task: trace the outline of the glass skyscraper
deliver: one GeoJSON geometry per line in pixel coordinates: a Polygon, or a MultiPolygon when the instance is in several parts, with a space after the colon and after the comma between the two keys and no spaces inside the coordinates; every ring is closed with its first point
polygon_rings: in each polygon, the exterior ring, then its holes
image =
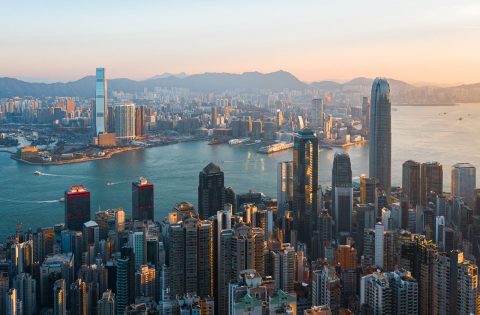
{"type": "Polygon", "coordinates": [[[334,159],[332,171],[332,207],[335,224],[335,230],[338,236],[347,237],[351,232],[352,223],[353,201],[352,172],[350,158],[347,153],[336,153],[334,159]]]}
{"type": "Polygon", "coordinates": [[[380,78],[376,78],[372,85],[371,96],[370,115],[369,138],[369,177],[378,179],[378,185],[389,197],[391,190],[391,115],[390,88],[386,79],[380,78]]]}
{"type": "Polygon", "coordinates": [[[107,81],[105,72],[105,68],[96,68],[96,87],[95,110],[95,135],[98,136],[98,134],[107,132],[106,125],[107,127],[107,117],[108,113],[107,104],[107,81]]]}
{"type": "Polygon", "coordinates": [[[297,240],[307,245],[307,251],[311,253],[312,247],[313,223],[316,215],[318,199],[318,140],[313,131],[306,129],[301,129],[295,137],[294,141],[293,162],[293,200],[294,224],[298,235],[297,240]]]}

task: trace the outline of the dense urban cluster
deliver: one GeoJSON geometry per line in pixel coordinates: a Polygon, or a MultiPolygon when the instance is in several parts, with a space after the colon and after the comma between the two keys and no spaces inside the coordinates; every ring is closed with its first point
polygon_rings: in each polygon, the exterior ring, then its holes
{"type": "Polygon", "coordinates": [[[367,97],[361,106],[351,105],[353,99],[360,100],[359,92],[328,92],[312,88],[305,90],[266,90],[244,91],[231,90],[214,93],[202,93],[183,88],[157,88],[133,94],[117,90],[110,91],[105,68],[97,68],[95,79],[95,97],[13,97],[0,99],[0,145],[14,145],[20,142],[21,147],[14,157],[19,161],[37,164],[62,164],[102,158],[127,150],[194,140],[208,140],[210,144],[255,142],[264,144],[266,153],[289,148],[289,146],[273,148],[268,147],[276,142],[289,143],[293,142],[294,132],[308,126],[317,128],[317,134],[323,146],[346,146],[365,141],[360,124],[365,123],[367,97]]]}
{"type": "MultiPolygon", "coordinates": [[[[231,100],[218,100],[204,120],[212,127],[211,142],[241,137],[274,141],[280,131],[290,135],[293,146],[293,159],[277,164],[277,198],[253,191],[239,193],[224,184],[224,172],[212,162],[199,172],[197,208],[185,201],[177,203],[165,217],[155,217],[154,184],[142,177],[131,185],[132,212],[130,216],[121,208],[93,211],[88,188],[81,185],[70,187],[64,194],[65,216],[62,223],[32,231],[19,226],[0,252],[0,313],[7,314],[274,314],[480,314],[477,262],[480,255],[480,191],[476,188],[476,169],[470,163],[458,163],[451,168],[451,192],[444,192],[442,163],[407,161],[403,164],[402,187],[391,187],[391,148],[392,144],[390,86],[384,78],[373,81],[370,99],[364,96],[362,107],[351,109],[349,115],[358,117],[361,127],[357,130],[326,114],[322,99],[314,97],[304,123],[302,115],[283,119],[284,111],[273,111],[273,116],[265,121],[244,117],[230,118],[231,100]],[[360,175],[359,185],[354,184],[350,156],[346,153],[337,153],[333,161],[331,186],[321,187],[318,181],[318,154],[321,146],[349,143],[350,133],[369,138],[369,175],[360,175]]],[[[137,136],[137,117],[150,117],[149,109],[129,104],[107,106],[104,69],[97,69],[97,88],[93,124],[96,142],[132,139],[137,136]],[[113,138],[108,137],[114,124],[113,138]]],[[[174,114],[165,114],[155,128],[176,129],[180,122],[191,130],[203,127],[198,118],[196,123],[174,118],[174,114]]]]}

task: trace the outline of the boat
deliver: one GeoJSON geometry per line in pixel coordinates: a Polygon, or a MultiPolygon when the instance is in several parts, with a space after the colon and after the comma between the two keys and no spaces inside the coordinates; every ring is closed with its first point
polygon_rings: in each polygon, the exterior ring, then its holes
{"type": "Polygon", "coordinates": [[[65,201],[64,197],[61,197],[58,201],[58,202],[63,203],[65,201]]]}
{"type": "Polygon", "coordinates": [[[38,176],[44,175],[45,174],[37,170],[33,173],[38,176]]]}
{"type": "Polygon", "coordinates": [[[108,186],[114,185],[113,184],[113,182],[110,182],[110,181],[105,184],[108,186]]]}
{"type": "Polygon", "coordinates": [[[242,138],[238,139],[232,139],[228,141],[228,144],[231,145],[235,145],[242,144],[246,142],[250,141],[250,138],[242,138]]]}
{"type": "Polygon", "coordinates": [[[280,142],[282,143],[277,143],[259,148],[258,153],[267,154],[269,154],[285,150],[292,148],[294,144],[291,142],[280,142]]]}

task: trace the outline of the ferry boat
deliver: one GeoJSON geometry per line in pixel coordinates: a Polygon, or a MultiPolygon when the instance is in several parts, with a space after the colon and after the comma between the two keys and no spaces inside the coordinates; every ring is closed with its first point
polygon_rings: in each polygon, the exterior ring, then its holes
{"type": "Polygon", "coordinates": [[[245,143],[251,140],[249,139],[251,138],[242,138],[238,139],[232,139],[228,141],[228,144],[231,145],[236,145],[245,143]]]}
{"type": "Polygon", "coordinates": [[[43,173],[37,170],[33,173],[38,176],[45,175],[43,173]]]}
{"type": "Polygon", "coordinates": [[[291,142],[284,142],[280,143],[277,143],[259,148],[258,153],[269,154],[293,148],[294,144],[291,142]]]}

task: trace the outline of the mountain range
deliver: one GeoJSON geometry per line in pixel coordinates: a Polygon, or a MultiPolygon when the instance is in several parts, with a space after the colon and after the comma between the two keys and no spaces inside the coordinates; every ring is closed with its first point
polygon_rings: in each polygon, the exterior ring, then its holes
{"type": "MultiPolygon", "coordinates": [[[[241,74],[223,73],[208,73],[189,75],[184,73],[159,75],[146,80],[138,81],[124,78],[108,79],[109,92],[116,90],[131,93],[143,92],[145,88],[152,90],[158,87],[169,88],[187,88],[192,91],[221,93],[227,91],[254,91],[262,93],[262,91],[281,91],[285,89],[296,90],[315,89],[319,94],[326,93],[343,94],[353,96],[364,95],[368,97],[373,79],[361,77],[342,83],[331,81],[323,81],[308,83],[301,81],[289,72],[283,71],[277,71],[272,73],[246,72],[241,74]]],[[[480,102],[480,83],[450,87],[416,86],[393,79],[388,79],[391,87],[393,102],[415,104],[429,103],[437,104],[459,102],[480,102]]],[[[94,97],[95,93],[95,76],[87,76],[76,81],[61,83],[34,83],[22,81],[14,78],[0,77],[0,98],[29,96],[36,97],[59,96],[94,97]]]]}

